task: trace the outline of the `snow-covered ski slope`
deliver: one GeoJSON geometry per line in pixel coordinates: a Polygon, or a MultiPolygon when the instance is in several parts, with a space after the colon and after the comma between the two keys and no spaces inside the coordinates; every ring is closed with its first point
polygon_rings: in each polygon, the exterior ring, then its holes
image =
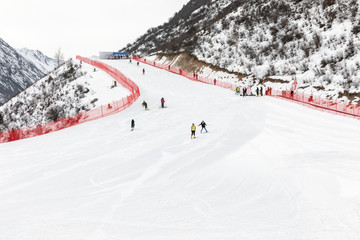
{"type": "Polygon", "coordinates": [[[185,78],[149,66],[137,66],[126,61],[107,61],[138,84],[142,96],[128,109],[115,115],[43,136],[0,145],[0,240],[56,240],[175,239],[245,239],[304,240],[360,239],[360,132],[359,121],[321,112],[273,98],[239,97],[228,90],[191,81],[185,78]],[[209,134],[200,134],[198,129],[196,139],[190,139],[190,127],[192,122],[199,124],[202,119],[208,123],[209,134]],[[168,109],[159,109],[161,96],[165,98],[168,109]],[[133,117],[136,122],[136,131],[130,132],[130,122],[133,117]],[[145,111],[141,106],[142,99],[147,101],[150,111],[145,111]],[[146,68],[146,74],[142,75],[142,67],[146,68]]]}

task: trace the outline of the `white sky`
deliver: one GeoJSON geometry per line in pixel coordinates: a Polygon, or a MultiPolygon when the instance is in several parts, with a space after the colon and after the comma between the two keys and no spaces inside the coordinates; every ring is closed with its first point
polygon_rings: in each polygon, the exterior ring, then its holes
{"type": "Polygon", "coordinates": [[[52,58],[56,50],[61,47],[66,59],[79,54],[85,56],[98,55],[98,51],[116,51],[137,39],[151,27],[155,27],[164,23],[178,11],[191,0],[105,0],[101,1],[89,0],[4,0],[7,2],[1,2],[0,11],[0,37],[10,45],[15,48],[19,48],[26,47],[30,49],[36,49],[41,51],[52,58]]]}

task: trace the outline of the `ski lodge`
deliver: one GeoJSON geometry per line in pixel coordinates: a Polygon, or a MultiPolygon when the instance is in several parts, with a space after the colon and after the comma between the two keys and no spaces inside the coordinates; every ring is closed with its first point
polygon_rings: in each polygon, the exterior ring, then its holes
{"type": "Polygon", "coordinates": [[[99,58],[102,59],[130,59],[131,57],[130,53],[128,52],[99,52],[99,58]]]}

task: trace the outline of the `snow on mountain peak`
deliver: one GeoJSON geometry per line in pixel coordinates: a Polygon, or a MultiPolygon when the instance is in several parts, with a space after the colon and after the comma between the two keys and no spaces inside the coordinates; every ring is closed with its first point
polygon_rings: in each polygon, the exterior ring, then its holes
{"type": "Polygon", "coordinates": [[[17,49],[18,53],[20,54],[26,59],[31,62],[45,74],[55,69],[56,65],[56,60],[45,55],[40,51],[38,50],[32,50],[25,48],[20,48],[22,49],[17,49]]]}

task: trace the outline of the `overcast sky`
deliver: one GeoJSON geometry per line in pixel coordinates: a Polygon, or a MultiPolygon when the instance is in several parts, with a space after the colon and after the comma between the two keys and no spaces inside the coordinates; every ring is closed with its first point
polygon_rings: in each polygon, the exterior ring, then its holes
{"type": "Polygon", "coordinates": [[[30,49],[36,49],[41,51],[52,58],[57,50],[60,46],[66,58],[72,57],[78,54],[85,56],[98,55],[98,51],[116,51],[137,39],[151,27],[155,27],[164,23],[178,11],[191,0],[104,0],[100,1],[90,0],[6,0],[1,2],[0,11],[0,37],[14,48],[19,48],[26,47],[30,49]]]}

